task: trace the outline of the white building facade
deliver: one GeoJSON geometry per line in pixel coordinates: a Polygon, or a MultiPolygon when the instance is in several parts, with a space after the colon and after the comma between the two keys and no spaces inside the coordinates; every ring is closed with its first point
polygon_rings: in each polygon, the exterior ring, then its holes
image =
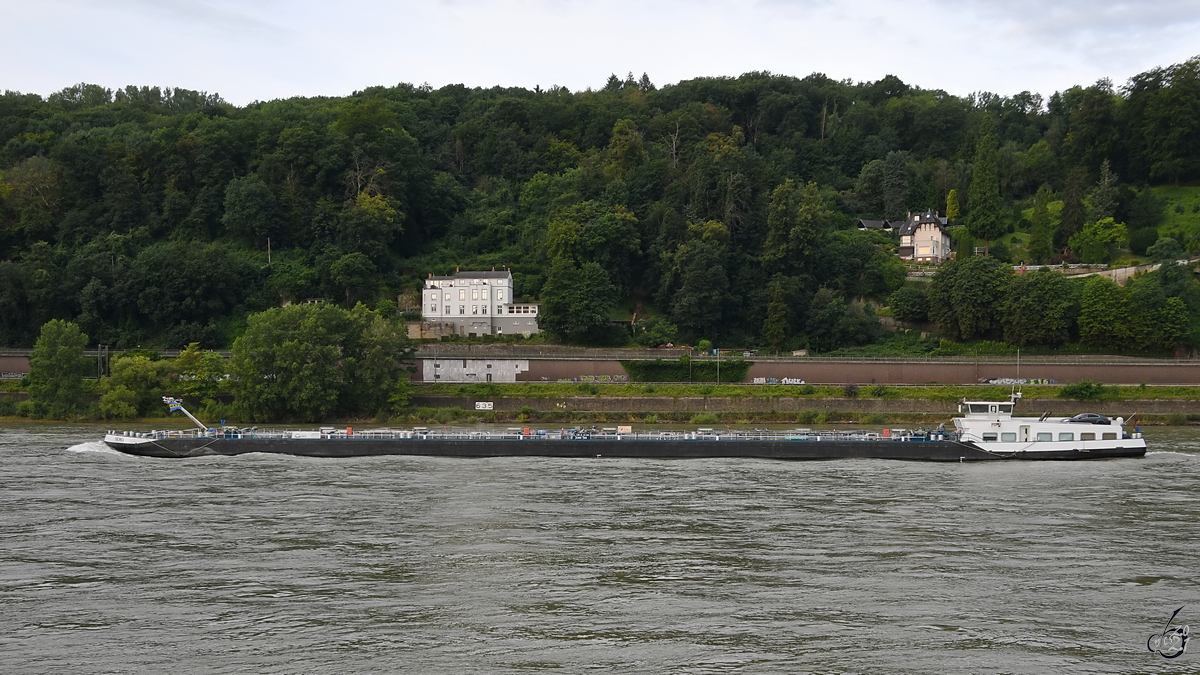
{"type": "Polygon", "coordinates": [[[515,303],[511,271],[460,271],[451,276],[429,276],[422,292],[422,314],[425,321],[452,323],[460,336],[470,335],[533,334],[540,332],[537,323],[539,307],[537,303],[515,303]]]}
{"type": "Polygon", "coordinates": [[[518,382],[522,373],[527,373],[529,369],[528,359],[487,359],[435,358],[423,360],[421,371],[422,380],[428,382],[465,383],[488,382],[518,382]]]}
{"type": "Polygon", "coordinates": [[[899,229],[900,242],[899,254],[902,259],[939,264],[951,258],[952,240],[946,229],[949,220],[931,211],[921,214],[910,214],[899,229]]]}

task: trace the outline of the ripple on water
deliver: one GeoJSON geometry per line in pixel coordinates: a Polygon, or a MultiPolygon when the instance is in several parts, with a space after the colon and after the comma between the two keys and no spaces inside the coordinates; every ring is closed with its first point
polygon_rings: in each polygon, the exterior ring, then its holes
{"type": "Polygon", "coordinates": [[[21,428],[0,435],[0,597],[7,626],[0,647],[15,672],[264,672],[355,672],[488,673],[544,670],[707,673],[804,671],[917,673],[1040,672],[1109,673],[1153,670],[1143,642],[1175,609],[1196,599],[1195,560],[1200,549],[1199,433],[1165,430],[1146,459],[1071,463],[952,465],[856,461],[821,462],[395,458],[328,460],[260,455],[178,461],[123,457],[96,441],[96,427],[21,428]]]}

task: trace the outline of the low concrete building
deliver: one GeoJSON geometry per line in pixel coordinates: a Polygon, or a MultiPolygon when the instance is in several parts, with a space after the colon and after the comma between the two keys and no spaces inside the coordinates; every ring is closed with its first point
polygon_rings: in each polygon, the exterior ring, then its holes
{"type": "Polygon", "coordinates": [[[422,381],[427,382],[468,383],[487,382],[517,382],[520,375],[529,371],[529,359],[453,358],[435,359],[422,359],[422,381]]]}

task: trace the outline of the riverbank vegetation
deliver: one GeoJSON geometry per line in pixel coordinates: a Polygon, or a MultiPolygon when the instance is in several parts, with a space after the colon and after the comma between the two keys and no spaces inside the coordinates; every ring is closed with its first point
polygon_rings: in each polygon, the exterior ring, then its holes
{"type": "Polygon", "coordinates": [[[888,77],[872,82],[835,81],[819,73],[800,78],[760,72],[657,86],[646,76],[613,77],[596,90],[399,86],[370,88],[344,97],[298,98],[231,106],[215,95],[178,89],[73,85],[47,98],[6,91],[0,98],[0,345],[29,347],[49,320],[73,321],[91,341],[120,348],[231,348],[257,312],[308,300],[419,317],[416,291],[428,273],[510,267],[520,297],[543,302],[541,321],[553,340],[597,344],[694,343],[704,337],[723,347],[826,351],[872,345],[884,335],[877,311],[884,306],[922,331],[922,301],[928,325],[949,340],[987,339],[1017,345],[1085,344],[1099,349],[1162,352],[1200,347],[1200,305],[1190,270],[1156,273],[1117,288],[1103,281],[1069,282],[1051,272],[1001,280],[1001,266],[1019,262],[1107,262],[1170,258],[1200,251],[1200,117],[1200,58],[1135,75],[1120,88],[1105,80],[1055,93],[957,96],[888,77]],[[928,208],[949,216],[961,260],[929,284],[924,302],[907,286],[894,235],[855,229],[858,218],[895,220],[928,208]],[[1116,314],[1112,327],[1089,320],[1094,302],[1116,314]]]}
{"type": "MultiPolygon", "coordinates": [[[[98,379],[86,379],[95,363],[83,353],[88,338],[73,322],[47,322],[33,350],[30,375],[21,383],[29,396],[19,402],[12,387],[0,399],[0,415],[17,415],[33,419],[132,419],[154,415],[161,410],[163,396],[182,396],[197,414],[207,419],[245,422],[318,421],[343,418],[408,421],[429,420],[431,415],[408,404],[411,395],[471,398],[477,400],[556,401],[556,411],[566,414],[573,400],[603,398],[609,406],[639,407],[638,400],[660,398],[762,400],[765,411],[775,399],[846,401],[865,399],[905,399],[945,403],[963,399],[1001,400],[1008,396],[1012,387],[988,386],[851,384],[839,385],[755,385],[703,383],[643,383],[639,384],[553,383],[410,384],[407,378],[414,347],[394,318],[357,305],[352,311],[323,304],[288,306],[254,315],[246,332],[234,342],[231,360],[192,344],[173,359],[162,359],[154,352],[128,352],[112,358],[108,372],[98,379]]],[[[1118,386],[1079,381],[1065,386],[1029,385],[1022,388],[1027,400],[1072,399],[1079,401],[1195,400],[1200,397],[1200,387],[1170,386],[1118,386]]],[[[519,415],[545,414],[524,405],[519,415]]]]}

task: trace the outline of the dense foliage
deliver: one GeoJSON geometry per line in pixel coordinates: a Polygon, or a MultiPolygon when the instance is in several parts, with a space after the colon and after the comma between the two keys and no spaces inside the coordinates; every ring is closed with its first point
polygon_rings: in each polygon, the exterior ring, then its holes
{"type": "MultiPolygon", "coordinates": [[[[82,83],[47,98],[7,91],[0,99],[0,344],[28,346],[51,319],[75,321],[94,342],[123,347],[232,346],[249,314],[313,296],[343,303],[392,301],[432,272],[511,267],[520,295],[544,301],[543,322],[559,340],[593,342],[613,339],[609,319],[636,319],[638,341],[715,339],[722,344],[828,349],[870,341],[880,329],[869,301],[889,298],[905,280],[894,237],[852,229],[856,218],[900,217],[909,210],[937,209],[967,226],[959,251],[969,255],[973,236],[998,260],[1012,252],[998,237],[1019,225],[1032,233],[1031,258],[1102,258],[1124,245],[1144,251],[1155,243],[1162,209],[1142,185],[1200,180],[1200,58],[1135,76],[1118,92],[1106,80],[1043,97],[1029,93],[961,97],[911,86],[891,76],[865,83],[751,73],[735,78],[703,78],[657,88],[646,78],[612,78],[599,90],[395,86],[372,88],[347,97],[279,100],[237,108],[201,92],[130,87],[116,92],[82,83]]],[[[954,337],[1029,331],[997,314],[1006,305],[985,264],[931,289],[927,312],[954,337]],[[979,307],[963,304],[971,288],[986,296],[979,307]]],[[[1058,340],[1073,317],[1056,304],[1055,323],[1025,340],[1058,340]]],[[[344,405],[339,396],[311,400],[305,416],[344,405]]],[[[1106,343],[1128,345],[1128,337],[1099,337],[1080,317],[1079,334],[1106,343]]],[[[920,315],[922,299],[907,292],[905,313],[920,315]]]]}

